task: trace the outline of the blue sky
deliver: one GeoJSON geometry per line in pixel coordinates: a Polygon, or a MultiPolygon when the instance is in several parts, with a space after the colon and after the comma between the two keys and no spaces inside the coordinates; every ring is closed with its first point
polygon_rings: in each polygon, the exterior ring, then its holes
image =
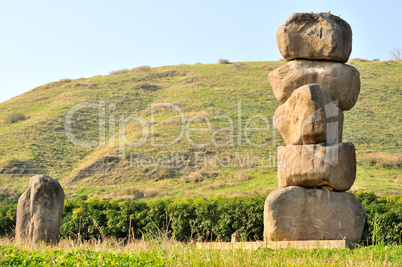
{"type": "Polygon", "coordinates": [[[260,1],[254,0],[244,1],[178,1],[174,0],[166,1],[153,0],[149,1],[42,1],[0,1],[0,103],[40,85],[66,78],[76,78],[107,74],[111,71],[145,65],[154,67],[166,65],[205,63],[216,63],[221,57],[233,61],[274,61],[282,58],[276,46],[276,30],[282,24],[295,12],[329,12],[339,15],[351,25],[353,32],[353,48],[351,58],[361,58],[386,60],[390,58],[389,51],[396,46],[402,47],[402,25],[400,13],[402,9],[402,1],[340,1],[260,1]]]}

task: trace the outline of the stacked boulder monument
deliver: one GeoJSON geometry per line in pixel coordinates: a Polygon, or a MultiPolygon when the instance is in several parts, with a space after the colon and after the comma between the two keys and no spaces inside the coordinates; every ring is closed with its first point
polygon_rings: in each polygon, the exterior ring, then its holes
{"type": "Polygon", "coordinates": [[[365,208],[352,194],[345,192],[353,185],[356,175],[356,158],[354,145],[350,143],[342,143],[343,112],[352,108],[356,103],[360,89],[360,74],[354,67],[346,65],[352,49],[352,31],[348,23],[340,18],[329,13],[294,13],[277,31],[277,44],[282,55],[288,62],[270,73],[269,78],[275,97],[283,104],[276,109],[274,116],[274,125],[288,145],[278,148],[278,189],[272,192],[266,199],[264,210],[264,241],[329,240],[344,240],[352,242],[360,242],[366,218],[365,208]]]}

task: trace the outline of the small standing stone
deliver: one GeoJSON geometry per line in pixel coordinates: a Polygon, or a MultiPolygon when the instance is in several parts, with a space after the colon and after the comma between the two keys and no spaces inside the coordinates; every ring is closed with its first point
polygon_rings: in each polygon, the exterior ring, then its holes
{"type": "Polygon", "coordinates": [[[46,175],[36,175],[31,178],[29,188],[23,193],[19,199],[17,209],[16,236],[16,243],[37,243],[44,242],[48,244],[57,244],[59,240],[59,236],[62,213],[64,205],[64,192],[58,181],[46,175]]]}

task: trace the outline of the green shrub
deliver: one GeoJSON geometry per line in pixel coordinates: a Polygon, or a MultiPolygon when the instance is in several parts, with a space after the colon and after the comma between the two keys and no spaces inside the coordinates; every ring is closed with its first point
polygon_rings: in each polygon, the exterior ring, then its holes
{"type": "Polygon", "coordinates": [[[0,236],[13,236],[14,234],[15,225],[16,211],[16,204],[11,204],[5,205],[1,204],[0,207],[0,236]]]}
{"type": "Polygon", "coordinates": [[[355,193],[356,197],[360,200],[366,209],[367,217],[362,239],[363,243],[368,244],[375,244],[382,243],[391,245],[402,244],[402,213],[401,196],[392,196],[394,197],[385,196],[381,198],[376,197],[374,193],[368,193],[359,191],[355,193]]]}
{"type": "MultiPolygon", "coordinates": [[[[61,233],[62,238],[78,238],[88,240],[93,238],[100,239],[111,236],[118,238],[142,238],[145,234],[145,238],[173,238],[180,241],[188,241],[192,239],[211,241],[230,241],[231,235],[237,231],[243,241],[254,241],[263,239],[263,221],[264,197],[260,196],[242,197],[226,198],[222,197],[177,199],[177,200],[162,199],[145,202],[133,200],[125,201],[105,200],[97,198],[89,199],[76,199],[66,200],[62,218],[61,233]]],[[[368,245],[381,243],[388,244],[401,244],[402,220],[402,196],[385,196],[379,199],[374,193],[356,192],[356,196],[365,206],[367,213],[367,221],[363,232],[362,243],[368,245]]],[[[15,218],[16,204],[0,206],[0,235],[11,235],[15,226],[15,218]]]]}
{"type": "Polygon", "coordinates": [[[22,121],[27,119],[25,115],[21,112],[12,112],[5,118],[4,122],[9,124],[16,123],[19,121],[22,121]]]}
{"type": "Polygon", "coordinates": [[[129,228],[131,224],[130,237],[139,238],[144,234],[151,238],[170,237],[180,241],[187,241],[191,239],[201,239],[229,241],[232,233],[238,230],[244,240],[262,240],[263,228],[263,211],[264,197],[232,198],[224,198],[220,197],[208,198],[194,198],[173,200],[161,199],[147,202],[134,200],[117,202],[113,200],[90,199],[86,200],[66,200],[62,218],[61,235],[64,238],[70,237],[75,238],[79,237],[84,239],[99,238],[106,236],[113,236],[119,238],[126,238],[129,234],[129,228]]]}

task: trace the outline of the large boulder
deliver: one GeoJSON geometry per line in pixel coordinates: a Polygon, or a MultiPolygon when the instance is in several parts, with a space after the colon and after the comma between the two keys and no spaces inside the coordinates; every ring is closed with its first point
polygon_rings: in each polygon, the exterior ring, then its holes
{"type": "Polygon", "coordinates": [[[352,49],[352,31],[350,25],[345,21],[339,17],[328,13],[294,13],[283,25],[278,28],[276,37],[278,47],[283,57],[288,61],[295,59],[299,59],[328,60],[342,62],[347,62],[352,49]]]}
{"type": "Polygon", "coordinates": [[[287,144],[299,145],[306,144],[315,144],[325,142],[328,144],[333,144],[341,142],[342,138],[343,120],[343,112],[336,106],[327,90],[319,84],[309,84],[296,89],[288,100],[282,105],[278,107],[274,114],[273,122],[275,127],[281,134],[287,144]]]}
{"type": "Polygon", "coordinates": [[[283,103],[290,97],[294,90],[306,84],[318,83],[327,89],[333,100],[337,102],[338,107],[343,110],[349,110],[355,105],[360,91],[360,74],[356,68],[342,63],[327,61],[294,60],[274,70],[269,74],[268,78],[277,100],[283,103]]]}
{"type": "Polygon", "coordinates": [[[364,207],[352,194],[344,192],[325,191],[320,189],[308,189],[296,186],[293,186],[273,191],[267,198],[265,202],[264,213],[264,240],[269,241],[314,240],[347,240],[353,242],[359,242],[361,238],[366,218],[366,213],[364,207]]]}
{"type": "Polygon", "coordinates": [[[351,188],[355,180],[356,174],[356,158],[354,145],[351,143],[341,143],[329,146],[324,146],[319,144],[307,145],[289,145],[285,147],[281,146],[278,149],[278,187],[282,188],[290,186],[319,187],[325,186],[325,188],[332,189],[338,191],[345,191],[351,188]]]}
{"type": "Polygon", "coordinates": [[[29,187],[19,198],[17,209],[16,234],[16,243],[37,243],[44,242],[48,244],[54,244],[58,243],[61,222],[61,218],[64,205],[64,192],[58,181],[48,176],[42,175],[36,175],[31,178],[29,187]]]}

